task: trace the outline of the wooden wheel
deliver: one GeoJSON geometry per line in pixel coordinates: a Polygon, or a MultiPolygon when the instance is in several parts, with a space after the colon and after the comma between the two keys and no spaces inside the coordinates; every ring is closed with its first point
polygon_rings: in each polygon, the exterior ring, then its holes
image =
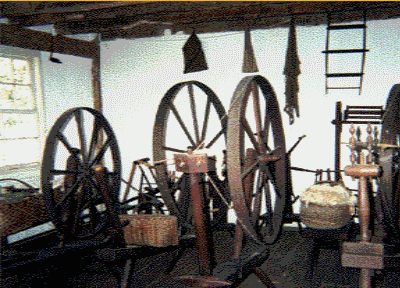
{"type": "Polygon", "coordinates": [[[245,232],[255,240],[267,243],[273,243],[278,237],[282,229],[283,219],[286,202],[289,191],[289,161],[286,154],[285,140],[281,116],[277,99],[272,87],[266,79],[260,76],[249,76],[242,79],[235,91],[230,106],[228,117],[227,144],[227,168],[229,188],[232,200],[238,219],[245,232]],[[264,236],[259,237],[262,231],[264,236]]]}
{"type": "MultiPolygon", "coordinates": [[[[225,149],[225,140],[227,119],[224,107],[213,91],[205,85],[196,81],[189,81],[176,84],[165,94],[158,108],[153,131],[153,160],[156,164],[155,168],[157,185],[170,213],[178,217],[180,224],[189,223],[192,216],[190,212],[190,183],[188,174],[175,173],[175,167],[170,165],[164,160],[173,159],[174,153],[185,153],[189,150],[206,149],[221,152],[225,149]]],[[[200,181],[208,198],[214,194],[212,185],[205,184],[205,175],[200,175],[200,181]]],[[[222,204],[214,215],[214,219],[226,219],[227,207],[222,204]]],[[[216,172],[207,173],[220,187],[222,192],[226,193],[216,172]]],[[[218,195],[214,198],[214,206],[222,201],[218,195]]]]}
{"type": "Polygon", "coordinates": [[[386,237],[389,241],[398,241],[400,234],[399,215],[400,193],[400,173],[399,169],[400,161],[400,150],[397,148],[400,144],[400,129],[399,125],[400,117],[400,84],[398,84],[393,86],[388,97],[385,109],[385,113],[382,121],[381,136],[380,144],[394,145],[396,147],[383,149],[379,149],[379,163],[382,168],[382,175],[378,179],[378,185],[379,189],[378,194],[378,199],[382,213],[383,226],[385,227],[386,237]]]}
{"type": "Polygon", "coordinates": [[[41,185],[46,207],[55,226],[63,239],[71,239],[91,237],[101,232],[108,225],[110,210],[117,211],[118,207],[118,195],[120,186],[121,164],[119,150],[116,138],[110,125],[102,114],[91,108],[81,107],[68,110],[59,117],[51,129],[46,140],[42,164],[41,185]],[[108,193],[104,193],[106,189],[108,193]]]}

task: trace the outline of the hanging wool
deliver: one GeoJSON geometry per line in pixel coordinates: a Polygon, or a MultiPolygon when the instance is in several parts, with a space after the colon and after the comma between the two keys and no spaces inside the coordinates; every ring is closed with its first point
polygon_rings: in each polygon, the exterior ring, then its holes
{"type": "Polygon", "coordinates": [[[245,30],[244,55],[242,68],[242,72],[245,73],[251,73],[258,72],[258,69],[251,40],[251,35],[250,31],[247,27],[245,30]]]}
{"type": "Polygon", "coordinates": [[[290,125],[294,123],[294,113],[296,113],[296,117],[300,117],[299,110],[298,96],[299,86],[297,77],[301,73],[300,68],[300,62],[297,50],[296,31],[293,17],[290,22],[289,33],[287,50],[286,57],[286,61],[283,74],[286,76],[285,92],[286,98],[286,105],[284,110],[289,116],[289,121],[290,125]]]}
{"type": "Polygon", "coordinates": [[[183,47],[184,61],[184,73],[198,72],[200,71],[207,70],[208,68],[205,57],[205,55],[202,49],[202,44],[197,36],[194,31],[193,32],[183,47]]]}

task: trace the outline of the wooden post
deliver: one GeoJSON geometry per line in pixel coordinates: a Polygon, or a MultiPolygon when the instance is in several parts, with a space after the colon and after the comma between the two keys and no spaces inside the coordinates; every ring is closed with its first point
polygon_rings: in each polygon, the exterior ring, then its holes
{"type": "Polygon", "coordinates": [[[100,67],[100,45],[99,47],[100,40],[100,36],[98,35],[92,42],[96,44],[96,51],[92,58],[92,65],[91,69],[92,73],[92,79],[93,101],[93,108],[98,111],[102,113],[103,111],[101,94],[100,67]]]}

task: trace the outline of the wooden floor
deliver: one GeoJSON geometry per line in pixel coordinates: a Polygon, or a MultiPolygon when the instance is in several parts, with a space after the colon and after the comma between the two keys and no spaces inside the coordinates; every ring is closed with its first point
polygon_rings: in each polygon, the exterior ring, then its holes
{"type": "MultiPolygon", "coordinates": [[[[277,288],[283,287],[288,288],[306,287],[325,288],[358,288],[358,278],[359,270],[354,268],[343,268],[340,263],[340,253],[336,246],[331,249],[322,249],[318,261],[314,267],[314,276],[310,278],[310,253],[312,246],[310,239],[301,236],[298,231],[285,229],[280,239],[276,244],[270,246],[270,255],[267,261],[261,267],[268,275],[277,288]]],[[[72,259],[61,258],[28,266],[22,273],[3,279],[3,287],[53,287],[57,288],[66,287],[120,287],[121,270],[112,269],[100,261],[93,255],[84,255],[72,259]]],[[[136,261],[129,287],[141,288],[148,287],[156,288],[160,287],[182,288],[186,287],[172,279],[172,275],[194,275],[198,273],[197,255],[195,247],[186,251],[169,276],[165,274],[168,264],[176,254],[169,252],[136,261]]],[[[215,238],[216,246],[216,258],[218,264],[228,260],[232,254],[232,243],[231,236],[226,232],[218,232],[215,238]]],[[[385,271],[375,274],[373,287],[380,288],[400,287],[400,273],[396,271],[385,271]]],[[[238,286],[242,288],[250,287],[254,288],[265,287],[253,273],[238,286]]],[[[122,269],[125,262],[112,265],[122,269]]]]}

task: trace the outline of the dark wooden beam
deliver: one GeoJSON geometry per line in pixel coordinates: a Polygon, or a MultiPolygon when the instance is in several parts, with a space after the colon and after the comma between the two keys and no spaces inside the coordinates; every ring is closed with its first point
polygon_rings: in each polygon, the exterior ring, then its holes
{"type": "MultiPolygon", "coordinates": [[[[243,26],[249,26],[253,29],[263,29],[262,25],[268,25],[272,23],[280,23],[284,19],[292,16],[296,18],[296,25],[318,25],[326,23],[326,14],[332,13],[332,23],[349,22],[361,20],[362,11],[367,10],[367,20],[387,19],[400,17],[400,2],[380,1],[283,1],[276,2],[266,1],[176,1],[123,2],[116,1],[111,4],[104,2],[98,2],[99,4],[84,2],[66,5],[61,2],[43,2],[39,5],[32,6],[35,12],[22,14],[12,9],[15,4],[3,3],[4,8],[9,6],[7,17],[13,23],[23,26],[30,26],[54,24],[57,32],[64,35],[99,33],[103,39],[151,37],[161,35],[163,29],[169,28],[175,31],[188,31],[194,29],[207,33],[243,30],[243,26]]],[[[285,23],[278,27],[286,27],[285,23]]]]}
{"type": "Polygon", "coordinates": [[[56,29],[62,34],[73,34],[102,33],[102,39],[152,37],[162,35],[162,29],[169,28],[176,31],[190,31],[194,28],[200,33],[209,33],[233,31],[241,31],[245,26],[249,26],[253,29],[265,29],[276,23],[283,23],[280,27],[286,27],[284,19],[293,16],[297,25],[317,25],[326,24],[326,14],[331,13],[333,23],[358,21],[362,19],[363,12],[366,8],[368,19],[385,19],[399,17],[400,13],[400,3],[362,2],[358,3],[339,2],[317,2],[310,6],[309,2],[276,2],[268,3],[251,2],[245,6],[240,6],[234,3],[229,6],[216,6],[210,5],[208,9],[202,6],[194,6],[185,12],[175,11],[161,13],[150,10],[146,13],[133,16],[120,16],[115,18],[71,21],[55,24],[56,29]]]}
{"type": "Polygon", "coordinates": [[[93,57],[92,62],[91,70],[92,74],[92,79],[93,99],[93,108],[100,112],[103,112],[103,106],[102,99],[100,75],[100,45],[100,36],[97,36],[93,41],[94,44],[96,44],[97,48],[95,57],[93,57]]]}
{"type": "Polygon", "coordinates": [[[52,48],[52,41],[53,43],[53,52],[87,58],[93,58],[97,57],[98,44],[91,42],[67,37],[59,35],[55,36],[47,33],[26,28],[22,28],[14,25],[4,24],[0,24],[0,44],[2,45],[11,46],[34,50],[46,51],[50,52],[52,48]]]}

